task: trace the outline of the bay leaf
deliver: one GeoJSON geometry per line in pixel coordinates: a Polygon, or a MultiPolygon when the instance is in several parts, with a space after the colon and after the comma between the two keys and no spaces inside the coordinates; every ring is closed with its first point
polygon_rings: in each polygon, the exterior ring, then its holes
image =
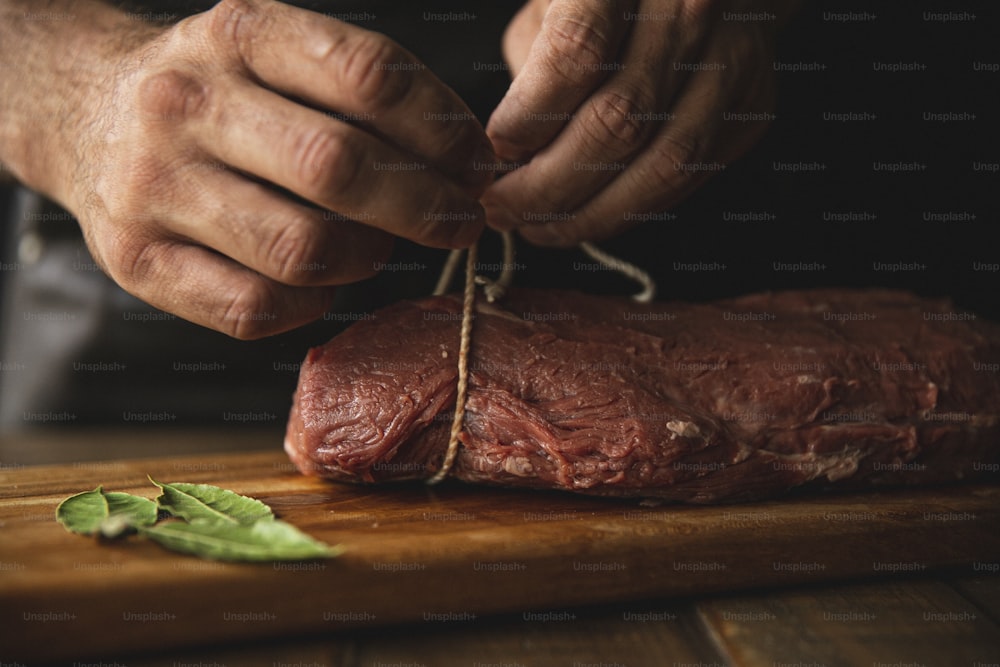
{"type": "Polygon", "coordinates": [[[256,522],[248,525],[222,520],[197,519],[188,523],[172,521],[141,529],[140,532],[167,548],[184,553],[219,560],[252,562],[286,560],[298,560],[335,557],[344,551],[341,547],[328,545],[306,535],[290,524],[276,519],[256,522]]]}
{"type": "Polygon", "coordinates": [[[62,501],[56,509],[56,517],[58,522],[63,525],[65,529],[71,532],[88,535],[96,532],[101,524],[109,515],[108,503],[103,493],[103,487],[99,485],[96,489],[71,496],[62,501]]]}
{"type": "Polygon", "coordinates": [[[258,500],[213,485],[182,483],[160,483],[150,477],[150,481],[161,489],[162,493],[156,500],[159,508],[167,511],[173,516],[191,521],[200,520],[220,521],[247,525],[260,521],[270,521],[274,519],[272,510],[265,504],[258,500]]]}
{"type": "Polygon", "coordinates": [[[106,537],[116,537],[131,528],[142,526],[149,526],[155,523],[157,518],[157,506],[152,500],[131,494],[118,492],[104,493],[102,485],[93,490],[77,494],[66,499],[56,509],[56,519],[70,532],[88,534],[99,532],[106,537]]]}
{"type": "Polygon", "coordinates": [[[131,526],[136,527],[153,525],[157,521],[158,513],[157,504],[153,500],[143,497],[121,492],[104,493],[109,510],[109,516],[123,516],[131,526]]]}

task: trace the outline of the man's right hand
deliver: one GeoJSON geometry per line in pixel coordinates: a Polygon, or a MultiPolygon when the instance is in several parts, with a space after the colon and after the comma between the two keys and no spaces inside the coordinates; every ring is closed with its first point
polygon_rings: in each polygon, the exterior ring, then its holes
{"type": "Polygon", "coordinates": [[[65,182],[49,184],[49,193],[77,215],[94,258],[121,287],[157,307],[238,338],[253,338],[290,329],[319,317],[329,305],[334,286],[368,277],[389,254],[393,235],[443,249],[471,245],[483,229],[484,215],[477,199],[489,184],[491,170],[473,166],[493,163],[494,154],[482,128],[463,102],[409,53],[385,37],[327,17],[276,2],[225,0],[209,11],[157,30],[121,53],[109,84],[84,100],[65,182]]]}

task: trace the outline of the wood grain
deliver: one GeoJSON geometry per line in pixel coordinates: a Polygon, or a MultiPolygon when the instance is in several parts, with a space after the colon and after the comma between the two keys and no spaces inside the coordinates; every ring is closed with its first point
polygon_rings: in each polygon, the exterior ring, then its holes
{"type": "MultiPolygon", "coordinates": [[[[950,579],[949,583],[960,593],[966,597],[977,606],[996,623],[1000,626],[1000,578],[994,574],[993,576],[968,576],[950,579]]],[[[973,566],[981,570],[983,563],[976,563],[973,566]]],[[[990,569],[995,572],[992,568],[998,563],[990,563],[990,569]]],[[[1000,649],[997,654],[1000,656],[1000,649]]]]}
{"type": "Polygon", "coordinates": [[[756,595],[701,602],[698,607],[717,642],[734,667],[772,667],[776,665],[859,665],[896,664],[944,667],[994,663],[1000,653],[1000,627],[982,610],[945,583],[934,581],[903,581],[896,583],[864,584],[797,590],[774,596],[756,595]]]}
{"type": "Polygon", "coordinates": [[[420,485],[372,488],[342,486],[298,475],[280,451],[17,468],[0,473],[0,625],[5,628],[1,659],[69,658],[215,642],[373,628],[389,623],[455,624],[474,614],[512,613],[545,627],[544,613],[575,605],[693,594],[888,574],[882,566],[917,568],[917,572],[1000,559],[1000,538],[993,529],[1000,519],[1000,488],[975,485],[782,500],[741,506],[641,508],[630,502],[468,487],[453,482],[432,488],[420,485]],[[108,544],[67,533],[53,519],[55,507],[65,496],[103,484],[106,489],[155,496],[146,474],[164,481],[212,482],[261,499],[285,519],[326,542],[345,544],[346,554],[333,561],[277,565],[222,564],[175,555],[139,538],[108,544]],[[976,515],[968,520],[943,520],[947,513],[976,515]]]}
{"type": "Polygon", "coordinates": [[[521,615],[485,617],[453,623],[418,623],[401,626],[273,642],[255,642],[236,646],[187,649],[153,657],[121,656],[121,661],[133,667],[176,667],[183,664],[270,665],[281,664],[320,667],[371,667],[375,665],[405,665],[409,667],[545,667],[694,665],[721,667],[725,663],[709,642],[694,607],[686,602],[628,603],[622,606],[577,608],[565,620],[545,622],[525,621],[521,615]]]}

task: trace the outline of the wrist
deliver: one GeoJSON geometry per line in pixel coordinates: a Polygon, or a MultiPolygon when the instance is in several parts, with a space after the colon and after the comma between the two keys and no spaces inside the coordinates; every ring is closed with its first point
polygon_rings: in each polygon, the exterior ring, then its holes
{"type": "Polygon", "coordinates": [[[0,41],[0,51],[7,66],[0,70],[0,164],[24,184],[45,194],[73,211],[81,200],[77,192],[87,165],[87,147],[105,131],[107,110],[115,108],[110,104],[119,71],[129,63],[129,53],[159,32],[155,26],[138,21],[102,2],[60,1],[47,3],[43,12],[32,2],[0,2],[3,37],[0,41]]]}

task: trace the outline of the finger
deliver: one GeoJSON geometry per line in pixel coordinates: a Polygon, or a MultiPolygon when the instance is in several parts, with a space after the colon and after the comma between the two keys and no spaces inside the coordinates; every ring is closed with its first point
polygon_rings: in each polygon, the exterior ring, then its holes
{"type": "Polygon", "coordinates": [[[500,157],[514,161],[523,161],[548,143],[566,124],[577,107],[607,76],[613,67],[621,41],[628,25],[624,18],[625,14],[635,3],[627,0],[554,0],[545,14],[539,34],[533,43],[524,65],[488,122],[487,131],[500,157]]]}
{"type": "Polygon", "coordinates": [[[511,20],[504,32],[502,43],[503,56],[509,66],[512,77],[516,77],[524,66],[533,43],[538,35],[545,13],[545,6],[539,2],[526,2],[511,20]]]}
{"type": "Polygon", "coordinates": [[[480,123],[458,96],[406,50],[384,36],[314,13],[276,2],[223,2],[213,10],[210,31],[226,56],[233,47],[248,71],[273,89],[320,107],[345,114],[366,124],[397,145],[429,161],[442,172],[463,182],[476,197],[491,179],[491,171],[475,168],[475,164],[492,163],[495,156],[480,123]]]}
{"type": "Polygon", "coordinates": [[[575,210],[627,168],[628,163],[654,131],[654,124],[646,119],[656,115],[655,91],[650,91],[642,81],[621,80],[605,86],[584,104],[567,128],[546,148],[534,156],[531,162],[513,171],[492,184],[481,199],[491,228],[506,230],[528,224],[532,220],[567,219],[567,213],[575,210]]]}
{"type": "Polygon", "coordinates": [[[129,292],[157,308],[239,339],[254,339],[292,329],[316,319],[330,306],[336,287],[293,287],[280,284],[256,273],[208,249],[177,240],[149,240],[133,234],[122,234],[109,254],[119,260],[110,271],[113,278],[129,292]]]}
{"type": "MultiPolygon", "coordinates": [[[[703,65],[691,79],[686,79],[666,123],[655,142],[605,189],[567,217],[569,224],[543,225],[524,229],[524,235],[537,243],[563,245],[605,237],[645,220],[655,220],[657,214],[679,202],[713,174],[725,169],[727,163],[743,154],[763,132],[773,106],[773,77],[767,68],[752,66],[768,59],[761,56],[761,44],[736,26],[716,30],[700,61],[703,65]]],[[[696,30],[685,30],[688,57],[702,48],[702,38],[696,30]]],[[[674,95],[671,84],[667,83],[667,95],[674,95]]]]}
{"type": "Polygon", "coordinates": [[[646,219],[647,214],[662,211],[678,203],[712,175],[725,169],[728,155],[721,150],[733,128],[723,125],[721,114],[726,107],[723,96],[725,89],[719,87],[719,77],[714,72],[700,72],[689,78],[672,111],[673,119],[664,124],[661,132],[631,164],[581,209],[574,211],[569,225],[561,222],[522,226],[519,231],[527,240],[542,245],[568,246],[587,240],[599,240],[646,219]]]}
{"type": "Polygon", "coordinates": [[[343,213],[350,218],[428,246],[448,248],[468,247],[481,233],[484,217],[479,203],[434,169],[363,131],[308,108],[297,105],[272,92],[248,83],[221,90],[201,108],[193,104],[189,125],[199,148],[225,163],[283,187],[327,209],[343,213]]]}
{"type": "Polygon", "coordinates": [[[630,35],[623,57],[624,70],[606,82],[584,102],[563,131],[528,163],[491,185],[482,199],[490,226],[504,231],[526,223],[524,219],[567,219],[567,213],[574,211],[623,171],[669,116],[666,109],[673,94],[673,79],[667,71],[669,62],[694,50],[695,42],[689,38],[674,39],[668,47],[661,37],[662,27],[648,21],[637,23],[630,35]]]}
{"type": "Polygon", "coordinates": [[[272,279],[288,285],[334,285],[357,281],[375,274],[379,264],[388,258],[392,245],[392,237],[383,231],[345,219],[341,216],[297,204],[271,189],[233,173],[223,171],[186,179],[188,198],[182,215],[164,215],[169,230],[215,250],[272,279]]]}

